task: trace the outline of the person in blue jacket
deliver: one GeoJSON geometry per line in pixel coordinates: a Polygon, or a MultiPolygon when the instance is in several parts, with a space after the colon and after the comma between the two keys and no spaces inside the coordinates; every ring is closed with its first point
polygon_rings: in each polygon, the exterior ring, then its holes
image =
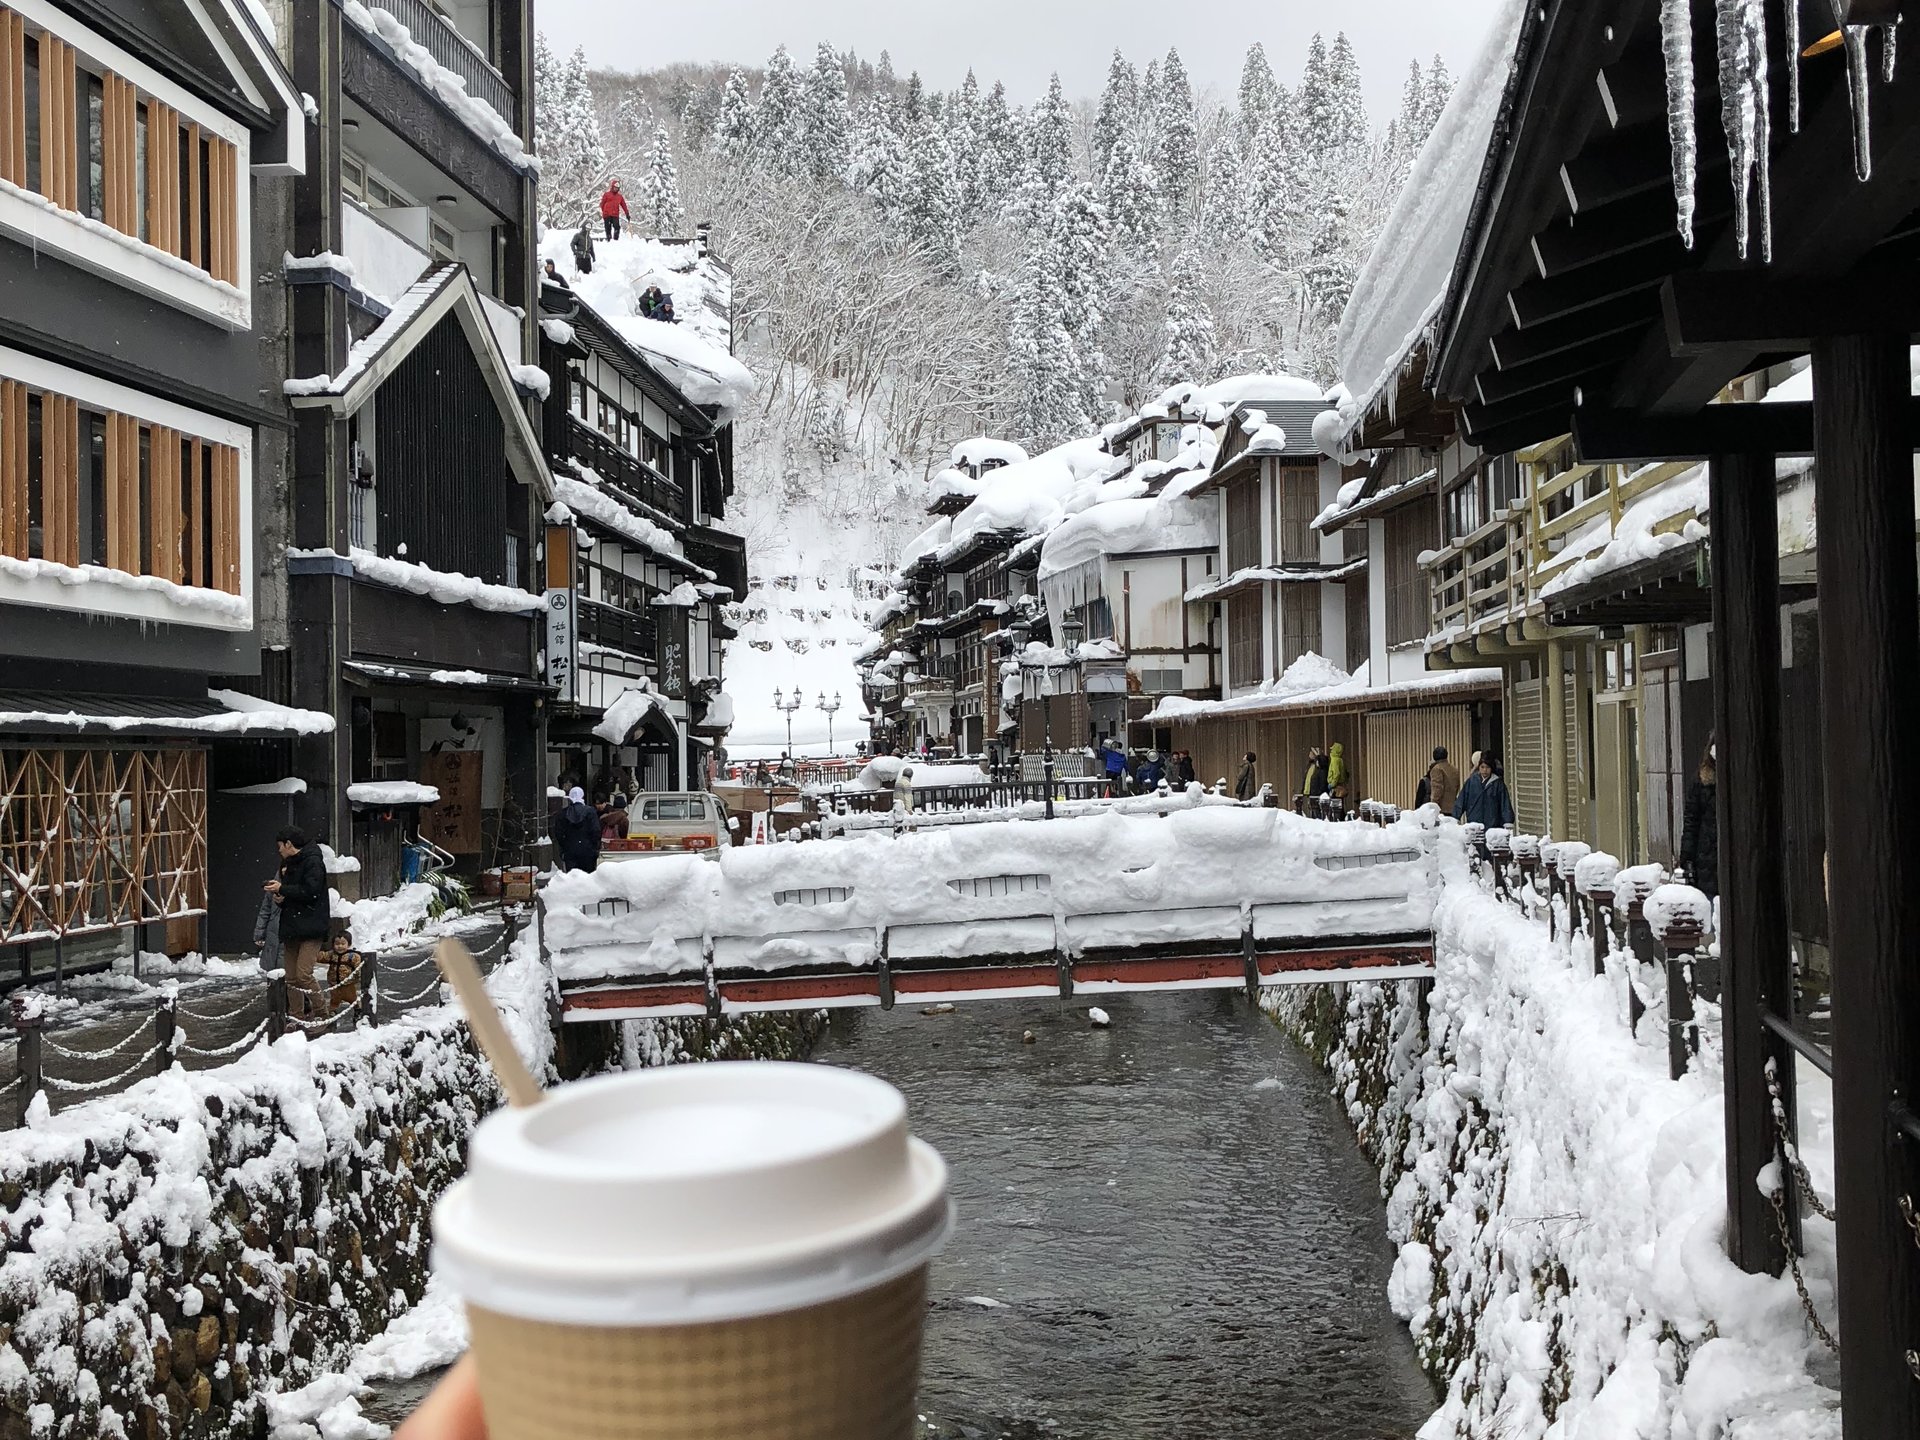
{"type": "Polygon", "coordinates": [[[1125,754],[1117,741],[1110,740],[1105,743],[1102,758],[1105,772],[1109,785],[1109,795],[1119,795],[1126,792],[1128,778],[1128,768],[1125,754]]]}
{"type": "Polygon", "coordinates": [[[1479,764],[1466,780],[1455,803],[1454,817],[1463,823],[1480,823],[1489,828],[1511,828],[1516,820],[1510,795],[1501,774],[1497,755],[1488,752],[1482,754],[1479,764]]]}

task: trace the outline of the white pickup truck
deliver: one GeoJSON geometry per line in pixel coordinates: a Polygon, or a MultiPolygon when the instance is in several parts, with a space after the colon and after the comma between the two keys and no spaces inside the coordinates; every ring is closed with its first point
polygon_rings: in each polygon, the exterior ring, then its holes
{"type": "Polygon", "coordinates": [[[703,852],[714,856],[729,843],[726,809],[714,795],[700,792],[644,792],[631,797],[628,806],[628,836],[624,839],[602,840],[600,863],[630,860],[663,853],[703,852]]]}

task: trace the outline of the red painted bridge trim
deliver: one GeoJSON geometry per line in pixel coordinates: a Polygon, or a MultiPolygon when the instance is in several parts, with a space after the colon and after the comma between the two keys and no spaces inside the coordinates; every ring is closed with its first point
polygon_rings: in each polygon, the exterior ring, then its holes
{"type": "Polygon", "coordinates": [[[1058,967],[1050,965],[986,966],[939,970],[894,971],[893,984],[896,995],[916,995],[962,991],[1025,988],[1058,991],[1058,967]]]}
{"type": "Polygon", "coordinates": [[[706,1008],[707,989],[703,980],[695,983],[658,983],[616,988],[597,988],[592,990],[563,992],[565,1009],[591,1010],[690,1005],[706,1008]]]}
{"type": "Polygon", "coordinates": [[[878,974],[833,974],[827,975],[753,978],[749,980],[719,980],[716,986],[723,1001],[752,1004],[801,999],[822,999],[855,996],[880,998],[881,990],[878,974]]]}

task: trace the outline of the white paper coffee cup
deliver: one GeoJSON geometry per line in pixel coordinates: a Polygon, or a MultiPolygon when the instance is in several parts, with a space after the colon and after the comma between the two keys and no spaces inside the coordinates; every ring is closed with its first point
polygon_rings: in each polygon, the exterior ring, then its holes
{"type": "Polygon", "coordinates": [[[905,1099],[887,1083],[847,1070],[815,1065],[749,1062],[690,1065],[605,1077],[560,1088],[540,1105],[491,1115],[474,1133],[467,1176],[448,1190],[434,1211],[435,1267],[467,1300],[491,1440],[896,1440],[912,1431],[928,1264],[952,1228],[945,1162],[907,1131],[905,1099]]]}

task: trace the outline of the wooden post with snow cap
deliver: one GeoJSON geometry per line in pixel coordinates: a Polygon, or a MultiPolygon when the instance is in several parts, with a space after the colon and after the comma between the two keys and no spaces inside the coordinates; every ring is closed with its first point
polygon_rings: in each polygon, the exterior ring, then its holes
{"type": "Polygon", "coordinates": [[[1508,873],[1513,853],[1512,844],[1512,832],[1505,828],[1496,828],[1486,831],[1486,843],[1491,859],[1496,894],[1503,899],[1508,897],[1509,891],[1508,873]]]}
{"type": "Polygon", "coordinates": [[[1657,864],[1623,868],[1614,879],[1614,903],[1624,909],[1626,938],[1631,968],[1628,973],[1628,1012],[1630,1028],[1635,1034],[1645,1009],[1636,984],[1640,965],[1656,963],[1660,957],[1656,952],[1658,941],[1644,915],[1645,899],[1666,882],[1667,872],[1657,864]]]}
{"type": "Polygon", "coordinates": [[[1704,894],[1690,886],[1668,884],[1655,889],[1643,904],[1643,913],[1662,946],[1666,964],[1669,1068],[1671,1079],[1681,1079],[1700,1045],[1694,1016],[1692,967],[1711,923],[1711,903],[1704,894]]]}
{"type": "Polygon", "coordinates": [[[1524,834],[1514,834],[1509,842],[1520,884],[1537,898],[1535,878],[1539,868],[1540,844],[1538,837],[1524,834]]]}
{"type": "Polygon", "coordinates": [[[171,990],[164,990],[155,1000],[155,1020],[156,1048],[154,1062],[154,1073],[162,1076],[174,1063],[174,1044],[177,1027],[176,996],[171,990]]]}
{"type": "Polygon", "coordinates": [[[1560,883],[1559,890],[1565,901],[1568,924],[1567,938],[1569,945],[1581,926],[1581,910],[1576,882],[1579,864],[1593,852],[1585,842],[1567,841],[1555,845],[1552,864],[1560,883]]]}
{"type": "Polygon", "coordinates": [[[24,1127],[30,1106],[43,1087],[42,1033],[44,1021],[38,997],[17,993],[11,999],[12,1019],[17,1038],[17,1084],[19,1091],[17,1123],[24,1127]]]}
{"type": "Polygon", "coordinates": [[[1580,858],[1574,869],[1575,890],[1587,903],[1588,932],[1592,947],[1594,975],[1604,977],[1612,924],[1603,918],[1612,908],[1615,879],[1620,869],[1618,859],[1604,852],[1593,852],[1580,858]]]}

